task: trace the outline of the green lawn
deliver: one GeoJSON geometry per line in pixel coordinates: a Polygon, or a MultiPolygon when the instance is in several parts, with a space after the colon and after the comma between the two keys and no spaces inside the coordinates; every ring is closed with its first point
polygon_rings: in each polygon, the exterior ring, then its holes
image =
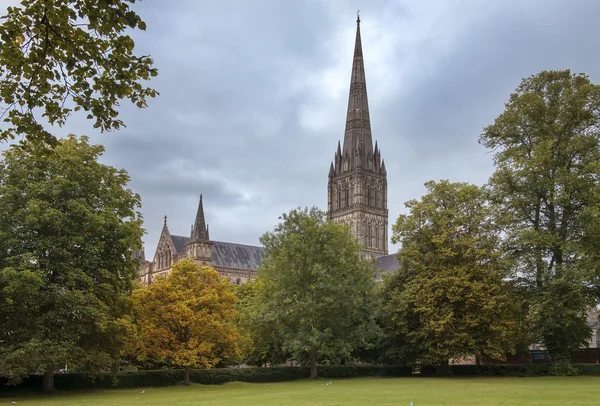
{"type": "Polygon", "coordinates": [[[244,383],[234,383],[213,386],[195,385],[188,387],[146,388],[144,395],[139,392],[143,389],[111,390],[83,393],[70,393],[47,396],[22,396],[14,398],[0,397],[0,405],[16,401],[18,406],[33,405],[82,405],[86,406],[107,405],[159,405],[196,406],[293,405],[328,406],[379,405],[408,406],[412,400],[415,406],[436,405],[525,405],[529,406],[542,405],[594,405],[600,403],[600,377],[541,377],[537,378],[362,378],[334,380],[332,386],[326,386],[326,380],[311,381],[307,380],[279,383],[254,384],[244,383]]]}

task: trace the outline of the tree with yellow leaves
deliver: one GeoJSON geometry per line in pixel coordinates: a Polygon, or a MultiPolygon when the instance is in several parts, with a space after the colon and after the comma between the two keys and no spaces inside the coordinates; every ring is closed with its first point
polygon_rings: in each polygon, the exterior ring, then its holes
{"type": "Polygon", "coordinates": [[[239,333],[234,323],[237,315],[236,304],[238,300],[228,281],[223,279],[212,267],[198,265],[192,259],[175,263],[170,275],[158,277],[150,286],[134,290],[136,327],[135,341],[131,349],[139,359],[151,357],[159,358],[171,364],[185,369],[184,384],[190,385],[190,368],[211,368],[224,358],[235,357],[239,355],[238,343],[239,333]]]}

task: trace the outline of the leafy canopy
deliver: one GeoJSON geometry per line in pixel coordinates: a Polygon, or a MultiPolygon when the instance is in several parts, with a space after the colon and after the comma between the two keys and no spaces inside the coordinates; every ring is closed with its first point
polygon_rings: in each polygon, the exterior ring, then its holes
{"type": "Polygon", "coordinates": [[[13,146],[4,152],[4,160],[0,162],[0,278],[0,374],[17,379],[33,371],[51,372],[65,366],[85,366],[89,369],[106,368],[117,360],[125,332],[122,321],[130,311],[130,294],[138,265],[132,258],[132,250],[139,247],[142,235],[140,208],[140,197],[127,188],[129,178],[126,172],[97,162],[103,151],[102,146],[88,144],[88,139],[71,137],[59,141],[54,154],[38,155],[35,150],[24,150],[13,146]]]}
{"type": "Polygon", "coordinates": [[[72,112],[82,110],[87,113],[87,118],[94,121],[94,127],[104,131],[119,129],[124,124],[118,117],[117,107],[120,99],[128,99],[139,107],[146,107],[147,97],[153,97],[158,93],[154,90],[143,86],[141,82],[157,75],[157,69],[152,67],[153,61],[149,56],[137,56],[133,53],[134,41],[126,32],[133,29],[146,30],[146,25],[130,6],[136,0],[22,0],[20,6],[7,7],[7,11],[0,26],[0,115],[6,124],[0,131],[0,141],[22,136],[34,143],[56,144],[57,140],[45,124],[63,126],[72,112]]]}
{"type": "Polygon", "coordinates": [[[480,358],[503,359],[506,353],[514,350],[517,330],[515,319],[517,308],[509,286],[503,279],[509,274],[500,253],[498,233],[491,219],[491,211],[480,188],[466,183],[436,182],[430,181],[425,184],[429,192],[420,199],[407,202],[408,214],[400,215],[393,227],[393,241],[403,243],[398,255],[399,270],[386,280],[379,313],[392,351],[406,361],[445,363],[449,360],[474,355],[480,358]]]}
{"type": "Polygon", "coordinates": [[[600,273],[600,118],[600,86],[591,82],[587,76],[566,71],[545,71],[525,79],[511,96],[504,111],[482,134],[481,143],[495,151],[496,170],[489,182],[490,196],[497,208],[506,237],[505,251],[513,257],[522,277],[520,281],[527,293],[538,338],[555,357],[570,358],[570,353],[585,344],[591,333],[587,324],[587,311],[598,297],[598,277],[600,273]]]}
{"type": "Polygon", "coordinates": [[[335,223],[327,220],[324,213],[315,208],[291,210],[289,214],[283,214],[280,222],[273,230],[262,236],[261,241],[265,248],[265,257],[258,271],[258,290],[253,308],[261,322],[270,326],[275,336],[282,344],[283,349],[299,360],[309,356],[311,360],[312,376],[316,376],[317,356],[333,359],[346,359],[355,348],[368,345],[376,331],[373,314],[374,270],[371,263],[361,259],[359,243],[351,235],[346,225],[335,223]]]}
{"type": "Polygon", "coordinates": [[[238,343],[241,338],[234,323],[237,316],[237,298],[230,283],[224,279],[211,267],[198,265],[192,260],[185,260],[176,263],[167,277],[159,275],[151,285],[135,290],[133,295],[135,300],[135,318],[139,335],[136,337],[134,349],[140,358],[151,357],[161,359],[175,366],[186,367],[186,380],[189,384],[189,368],[211,368],[224,359],[233,359],[239,357],[238,343]]]}

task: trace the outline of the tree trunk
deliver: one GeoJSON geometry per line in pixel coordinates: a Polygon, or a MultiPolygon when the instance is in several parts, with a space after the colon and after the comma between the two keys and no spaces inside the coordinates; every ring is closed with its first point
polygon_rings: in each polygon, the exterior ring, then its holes
{"type": "Polygon", "coordinates": [[[54,371],[45,371],[43,375],[43,392],[46,393],[52,393],[55,391],[54,384],[54,371]]]}
{"type": "Polygon", "coordinates": [[[316,350],[317,349],[313,348],[310,353],[311,371],[310,378],[313,379],[313,378],[317,378],[317,359],[316,350]]]}
{"type": "Polygon", "coordinates": [[[185,367],[184,372],[184,384],[185,386],[189,386],[190,384],[190,367],[185,367]]]}

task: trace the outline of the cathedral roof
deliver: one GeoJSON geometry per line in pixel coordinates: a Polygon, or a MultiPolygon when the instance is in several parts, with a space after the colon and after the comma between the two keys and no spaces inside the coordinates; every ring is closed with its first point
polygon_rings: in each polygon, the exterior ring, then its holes
{"type": "Polygon", "coordinates": [[[176,251],[178,253],[185,252],[185,245],[189,242],[190,238],[185,236],[171,235],[172,240],[174,245],[175,245],[176,251]]]}
{"type": "Polygon", "coordinates": [[[264,249],[263,247],[238,244],[218,241],[214,241],[213,245],[212,254],[213,265],[219,267],[246,269],[256,270],[260,265],[263,259],[264,253],[264,249]]]}
{"type": "Polygon", "coordinates": [[[396,258],[396,253],[388,255],[381,256],[376,259],[375,267],[378,272],[387,273],[392,273],[399,269],[399,265],[396,258]]]}

